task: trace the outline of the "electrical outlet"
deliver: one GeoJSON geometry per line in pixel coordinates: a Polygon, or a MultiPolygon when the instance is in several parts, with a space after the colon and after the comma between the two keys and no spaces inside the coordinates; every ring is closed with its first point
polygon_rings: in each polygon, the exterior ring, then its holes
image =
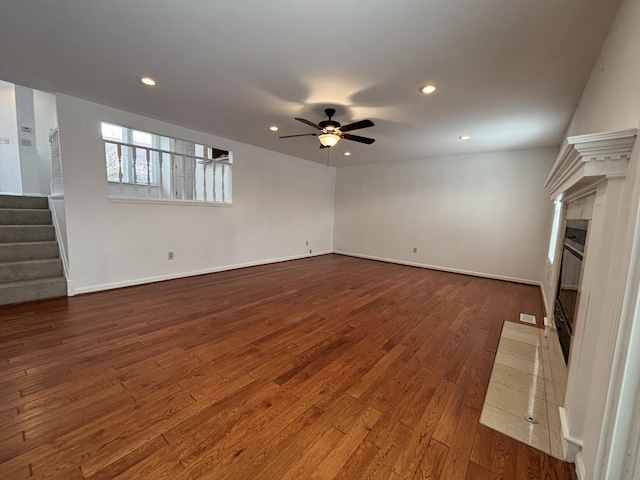
{"type": "Polygon", "coordinates": [[[168,254],[168,260],[173,260],[174,258],[174,253],[173,251],[169,251],[168,254]]]}
{"type": "Polygon", "coordinates": [[[309,254],[312,254],[312,249],[309,249],[309,254]]]}
{"type": "Polygon", "coordinates": [[[413,247],[413,253],[417,253],[417,247],[413,247]]]}
{"type": "Polygon", "coordinates": [[[309,245],[309,241],[307,240],[305,244],[307,247],[309,245]]]}

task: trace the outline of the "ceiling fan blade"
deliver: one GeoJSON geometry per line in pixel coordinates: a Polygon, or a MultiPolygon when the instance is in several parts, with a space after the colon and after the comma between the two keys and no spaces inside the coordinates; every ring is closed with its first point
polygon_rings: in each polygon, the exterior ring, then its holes
{"type": "Polygon", "coordinates": [[[330,146],[328,145],[324,146],[326,145],[320,145],[320,147],[318,148],[323,149],[330,148],[330,146]]]}
{"type": "Polygon", "coordinates": [[[291,135],[281,136],[278,138],[288,138],[306,136],[316,136],[319,134],[313,133],[309,133],[305,134],[297,134],[291,135]]]}
{"type": "Polygon", "coordinates": [[[366,119],[368,120],[364,120],[356,122],[340,127],[340,131],[345,132],[346,132],[358,129],[366,128],[374,126],[374,123],[370,120],[366,119]]]}
{"type": "Polygon", "coordinates": [[[375,139],[360,136],[348,134],[344,134],[343,133],[342,138],[349,140],[355,141],[360,143],[371,144],[375,142],[375,139]]]}
{"type": "Polygon", "coordinates": [[[296,117],[295,119],[312,127],[319,130],[322,130],[322,128],[318,125],[308,120],[302,118],[298,118],[296,117]]]}

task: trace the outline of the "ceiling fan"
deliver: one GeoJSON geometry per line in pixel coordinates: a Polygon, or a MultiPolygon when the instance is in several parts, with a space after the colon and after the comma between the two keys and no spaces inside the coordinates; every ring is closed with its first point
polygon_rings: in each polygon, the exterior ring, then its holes
{"type": "Polygon", "coordinates": [[[312,127],[320,131],[320,133],[314,133],[291,135],[281,136],[278,138],[287,138],[305,136],[317,136],[321,144],[320,148],[328,148],[336,145],[341,138],[354,141],[361,143],[370,144],[374,143],[375,139],[350,134],[345,132],[375,126],[371,120],[363,120],[343,126],[338,122],[332,119],[336,111],[332,108],[326,108],[325,112],[329,119],[321,121],[317,124],[302,118],[295,118],[295,119],[312,127]]]}

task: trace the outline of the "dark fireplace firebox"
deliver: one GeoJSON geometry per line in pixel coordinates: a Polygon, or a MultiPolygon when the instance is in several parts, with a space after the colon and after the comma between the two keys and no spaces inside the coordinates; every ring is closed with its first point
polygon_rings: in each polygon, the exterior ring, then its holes
{"type": "Polygon", "coordinates": [[[558,336],[565,360],[568,363],[570,347],[575,327],[575,318],[579,301],[582,276],[584,252],[586,243],[588,227],[588,220],[567,220],[563,242],[562,255],[555,306],[554,319],[557,328],[558,336]]]}

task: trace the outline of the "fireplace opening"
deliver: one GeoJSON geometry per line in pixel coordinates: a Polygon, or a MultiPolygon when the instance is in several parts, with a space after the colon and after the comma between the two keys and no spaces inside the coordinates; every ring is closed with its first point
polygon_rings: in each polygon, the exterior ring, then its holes
{"type": "Polygon", "coordinates": [[[584,256],[589,220],[567,220],[563,241],[562,255],[555,306],[554,319],[565,362],[568,362],[571,341],[575,330],[575,318],[580,297],[584,256]]]}

